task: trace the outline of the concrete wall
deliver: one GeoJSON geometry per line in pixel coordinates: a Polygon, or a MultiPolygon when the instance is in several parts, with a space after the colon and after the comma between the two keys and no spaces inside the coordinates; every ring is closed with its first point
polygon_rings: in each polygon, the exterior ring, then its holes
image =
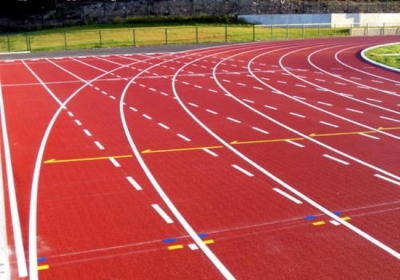
{"type": "Polygon", "coordinates": [[[275,25],[298,24],[329,24],[332,26],[338,26],[343,25],[347,26],[368,25],[383,25],[385,22],[385,25],[400,26],[400,13],[365,14],[361,13],[349,14],[342,14],[293,14],[257,15],[241,15],[238,17],[244,19],[250,23],[260,25],[275,25]]]}

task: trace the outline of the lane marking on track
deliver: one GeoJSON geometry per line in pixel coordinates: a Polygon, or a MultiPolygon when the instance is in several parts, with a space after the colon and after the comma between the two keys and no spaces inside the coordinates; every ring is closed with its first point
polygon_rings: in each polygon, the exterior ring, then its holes
{"type": "Polygon", "coordinates": [[[182,249],[185,247],[182,245],[172,245],[167,247],[168,249],[169,250],[173,250],[182,249]]]}
{"type": "Polygon", "coordinates": [[[292,112],[289,112],[289,114],[297,117],[304,118],[306,117],[303,115],[292,112]]]}
{"type": "Polygon", "coordinates": [[[37,267],[37,269],[38,271],[45,270],[49,269],[51,267],[48,265],[41,265],[37,267]]]}
{"type": "Polygon", "coordinates": [[[253,86],[254,89],[259,90],[263,90],[263,88],[257,86],[253,86]]]}
{"type": "Polygon", "coordinates": [[[334,124],[323,121],[319,121],[319,123],[324,124],[324,125],[336,128],[339,128],[339,126],[334,124]]]}
{"type": "Polygon", "coordinates": [[[131,185],[138,191],[141,191],[142,189],[142,187],[136,182],[132,176],[127,176],[126,178],[131,185]]]}
{"type": "Polygon", "coordinates": [[[170,129],[168,126],[162,123],[158,123],[158,125],[167,130],[170,129]]]}
{"type": "Polygon", "coordinates": [[[129,107],[129,109],[135,112],[139,112],[138,111],[137,109],[133,107],[129,107]]]}
{"type": "Polygon", "coordinates": [[[382,103],[382,101],[377,99],[370,98],[366,98],[366,100],[379,103],[382,103]]]}
{"type": "Polygon", "coordinates": [[[142,114],[143,117],[149,120],[152,120],[152,116],[151,118],[150,116],[146,114],[142,114]]]}
{"type": "Polygon", "coordinates": [[[400,120],[387,117],[383,116],[380,116],[381,120],[382,119],[388,120],[396,122],[400,122],[400,120]]]}
{"type": "Polygon", "coordinates": [[[374,176],[381,179],[389,182],[394,184],[398,186],[400,186],[400,182],[391,178],[386,177],[380,174],[374,174],[374,176]]]}
{"type": "Polygon", "coordinates": [[[346,108],[347,111],[355,112],[356,113],[362,114],[365,112],[362,111],[350,108],[346,108]]]}
{"type": "Polygon", "coordinates": [[[237,85],[242,86],[246,86],[246,84],[238,82],[237,85]]]}
{"type": "Polygon", "coordinates": [[[225,118],[233,122],[237,123],[241,123],[241,121],[235,119],[230,117],[225,118]]]}
{"type": "Polygon", "coordinates": [[[104,150],[105,149],[103,145],[98,141],[94,141],[94,143],[100,150],[104,150]]]}
{"type": "Polygon", "coordinates": [[[269,134],[269,132],[265,130],[261,129],[257,127],[252,127],[252,129],[262,133],[265,134],[269,134]]]}
{"type": "Polygon", "coordinates": [[[304,148],[305,146],[299,143],[289,140],[285,140],[286,142],[301,148],[304,148]]]}
{"type": "Polygon", "coordinates": [[[214,157],[218,157],[218,154],[214,152],[209,150],[210,149],[204,148],[202,148],[202,150],[211,155],[214,157]]]}
{"type": "Polygon", "coordinates": [[[199,108],[197,107],[200,107],[196,104],[189,102],[188,104],[193,107],[199,108]]]}
{"type": "MultiPolygon", "coordinates": [[[[173,221],[165,211],[157,204],[152,204],[153,209],[162,217],[167,224],[170,224],[175,223],[173,221]]],[[[181,244],[182,248],[184,247],[181,244]]]]}
{"type": "Polygon", "coordinates": [[[253,177],[254,175],[248,171],[239,166],[235,164],[231,165],[231,166],[241,172],[250,177],[253,177]]]}
{"type": "Polygon", "coordinates": [[[306,85],[299,84],[295,84],[295,86],[299,87],[306,88],[306,85]]]}
{"type": "Polygon", "coordinates": [[[82,123],[77,119],[74,120],[75,122],[78,126],[82,126],[82,123]]]}
{"type": "Polygon", "coordinates": [[[70,117],[74,117],[74,114],[72,112],[68,111],[67,113],[70,117]]]}
{"type": "Polygon", "coordinates": [[[114,158],[109,158],[109,159],[114,166],[118,168],[121,167],[121,166],[118,161],[114,158]]]}
{"type": "Polygon", "coordinates": [[[302,201],[301,201],[293,196],[289,194],[278,188],[273,188],[274,191],[285,197],[293,202],[297,204],[302,204],[302,201]]]}
{"type": "Polygon", "coordinates": [[[306,100],[306,98],[298,96],[292,96],[293,98],[302,100],[306,100]]]}
{"type": "Polygon", "coordinates": [[[208,109],[204,110],[212,114],[217,115],[218,113],[212,110],[208,109]]]}
{"type": "Polygon", "coordinates": [[[177,136],[186,141],[189,142],[192,140],[187,137],[181,134],[177,134],[177,136]]]}
{"type": "Polygon", "coordinates": [[[84,129],[83,132],[89,137],[93,136],[92,135],[90,131],[86,129],[84,129]]]}
{"type": "Polygon", "coordinates": [[[357,134],[373,139],[378,140],[380,139],[380,138],[369,134],[360,132],[360,133],[357,134]]]}
{"type": "Polygon", "coordinates": [[[112,158],[116,159],[123,158],[130,158],[133,156],[131,155],[121,155],[117,156],[113,156],[97,157],[83,158],[65,159],[57,160],[59,159],[50,159],[43,162],[45,164],[65,163],[74,162],[89,161],[106,160],[112,158]]]}
{"type": "Polygon", "coordinates": [[[109,98],[116,100],[117,98],[115,96],[111,95],[110,94],[109,98]]]}
{"type": "Polygon", "coordinates": [[[342,164],[345,165],[349,165],[350,163],[343,160],[337,158],[333,156],[327,154],[323,154],[323,156],[327,158],[342,164]]]}
{"type": "Polygon", "coordinates": [[[214,93],[218,93],[218,91],[213,89],[209,89],[207,90],[214,93]]]}
{"type": "Polygon", "coordinates": [[[329,106],[334,106],[332,104],[320,101],[317,101],[318,104],[329,106]]]}

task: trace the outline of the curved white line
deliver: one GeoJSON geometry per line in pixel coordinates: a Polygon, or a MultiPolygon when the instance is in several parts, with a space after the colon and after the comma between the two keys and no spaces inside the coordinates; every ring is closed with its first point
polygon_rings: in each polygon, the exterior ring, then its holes
{"type": "Polygon", "coordinates": [[[398,69],[379,63],[374,61],[368,58],[365,54],[365,52],[369,50],[377,47],[382,46],[390,45],[399,44],[399,42],[395,43],[387,44],[382,45],[374,46],[366,49],[361,52],[361,54],[362,58],[370,63],[383,68],[397,72],[400,72],[400,69],[398,69]]]}

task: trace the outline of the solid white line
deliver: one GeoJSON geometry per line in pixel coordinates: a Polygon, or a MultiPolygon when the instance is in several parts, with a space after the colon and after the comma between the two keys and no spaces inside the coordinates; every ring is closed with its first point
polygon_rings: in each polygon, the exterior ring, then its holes
{"type": "Polygon", "coordinates": [[[325,154],[323,154],[323,156],[330,159],[340,163],[344,165],[349,165],[350,163],[345,161],[329,155],[325,154]]]}
{"type": "Polygon", "coordinates": [[[253,129],[260,132],[265,134],[269,134],[269,132],[265,130],[255,127],[252,127],[252,129],[253,129]]]}
{"type": "Polygon", "coordinates": [[[121,166],[118,161],[114,158],[110,157],[109,159],[112,163],[114,166],[118,168],[118,167],[122,167],[121,166]]]}
{"type": "Polygon", "coordinates": [[[232,167],[245,174],[250,177],[253,177],[254,175],[246,170],[242,168],[235,164],[233,164],[232,167]]]}
{"type": "Polygon", "coordinates": [[[218,113],[212,110],[208,109],[205,110],[210,113],[215,115],[218,114],[218,113]]]}
{"type": "Polygon", "coordinates": [[[294,141],[289,140],[285,140],[286,142],[301,148],[305,147],[305,146],[301,144],[294,141]]]}
{"type": "Polygon", "coordinates": [[[336,128],[340,127],[337,125],[322,121],[319,122],[319,123],[329,126],[336,128]]]}
{"type": "Polygon", "coordinates": [[[264,105],[264,107],[269,109],[276,110],[278,109],[275,107],[273,107],[268,105],[264,105]]]}
{"type": "Polygon", "coordinates": [[[230,117],[225,118],[233,122],[237,123],[241,123],[241,121],[235,119],[230,117]]]}
{"type": "Polygon", "coordinates": [[[305,116],[303,115],[292,112],[291,112],[288,114],[302,118],[305,118],[305,116]]]}
{"type": "Polygon", "coordinates": [[[128,176],[126,178],[133,187],[138,191],[142,190],[142,187],[132,178],[134,177],[128,176]]]}
{"type": "Polygon", "coordinates": [[[4,191],[2,165],[2,160],[0,156],[0,265],[1,263],[0,270],[0,280],[11,280],[10,271],[9,250],[9,246],[7,238],[7,231],[6,214],[6,210],[4,198],[4,191]]]}
{"type": "Polygon", "coordinates": [[[142,114],[143,117],[149,120],[152,120],[152,116],[151,118],[150,116],[146,114],[142,114]]]}
{"type": "MultiPolygon", "coordinates": [[[[4,154],[4,158],[6,167],[7,181],[11,218],[15,248],[16,259],[17,261],[18,276],[22,278],[28,276],[27,265],[26,261],[25,252],[22,239],[22,234],[17,202],[13,169],[12,164],[10,148],[8,133],[6,122],[5,108],[3,100],[2,87],[1,80],[0,82],[0,111],[2,132],[3,138],[4,154]]],[[[0,180],[4,180],[1,177],[0,180]]]]}
{"type": "Polygon", "coordinates": [[[366,98],[366,100],[372,101],[375,102],[380,103],[383,101],[371,98],[366,98]]]}
{"type": "Polygon", "coordinates": [[[76,119],[74,120],[77,125],[80,126],[83,124],[78,120],[76,119]]]}
{"type": "Polygon", "coordinates": [[[318,101],[316,102],[322,105],[330,106],[334,106],[332,104],[320,101],[318,101]]]}
{"type": "Polygon", "coordinates": [[[162,123],[158,123],[159,126],[163,127],[163,128],[168,130],[169,129],[170,129],[168,126],[162,123]]]}
{"type": "Polygon", "coordinates": [[[393,121],[396,122],[400,122],[400,120],[387,117],[383,116],[380,116],[380,118],[387,120],[393,121]]]}
{"type": "Polygon", "coordinates": [[[302,200],[301,202],[300,200],[285,192],[280,189],[276,188],[273,188],[274,191],[278,193],[292,201],[297,204],[302,204],[302,200]]]}
{"type": "Polygon", "coordinates": [[[378,140],[381,138],[368,134],[364,133],[357,133],[360,135],[370,138],[378,140]]]}
{"type": "Polygon", "coordinates": [[[83,130],[86,135],[90,137],[93,135],[90,133],[91,132],[86,129],[83,130]]]}
{"type": "Polygon", "coordinates": [[[187,137],[181,134],[177,134],[177,136],[188,142],[192,140],[187,137]]]}
{"type": "Polygon", "coordinates": [[[219,157],[217,156],[219,155],[210,150],[206,148],[202,148],[202,150],[215,157],[219,157]]]}
{"type": "Polygon", "coordinates": [[[389,182],[394,184],[400,186],[400,182],[392,179],[390,178],[388,178],[380,174],[374,174],[374,176],[389,182]]]}
{"type": "Polygon", "coordinates": [[[162,217],[167,224],[172,224],[173,222],[173,221],[162,209],[158,204],[152,204],[153,209],[162,217]]]}
{"type": "Polygon", "coordinates": [[[104,150],[105,149],[103,145],[98,141],[94,141],[94,143],[100,150],[104,150]]]}
{"type": "Polygon", "coordinates": [[[356,113],[362,114],[365,112],[357,110],[349,108],[346,108],[347,111],[355,112],[356,113]]]}

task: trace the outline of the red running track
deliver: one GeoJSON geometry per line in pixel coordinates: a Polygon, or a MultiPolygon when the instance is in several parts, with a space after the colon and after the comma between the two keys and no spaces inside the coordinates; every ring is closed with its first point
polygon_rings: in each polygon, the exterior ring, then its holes
{"type": "Polygon", "coordinates": [[[384,279],[396,279],[400,272],[400,175],[398,171],[400,164],[400,74],[371,65],[360,59],[360,50],[374,45],[399,41],[397,37],[372,37],[368,38],[343,38],[228,45],[174,53],[165,53],[6,60],[0,62],[2,105],[2,165],[11,279],[384,279]]]}

